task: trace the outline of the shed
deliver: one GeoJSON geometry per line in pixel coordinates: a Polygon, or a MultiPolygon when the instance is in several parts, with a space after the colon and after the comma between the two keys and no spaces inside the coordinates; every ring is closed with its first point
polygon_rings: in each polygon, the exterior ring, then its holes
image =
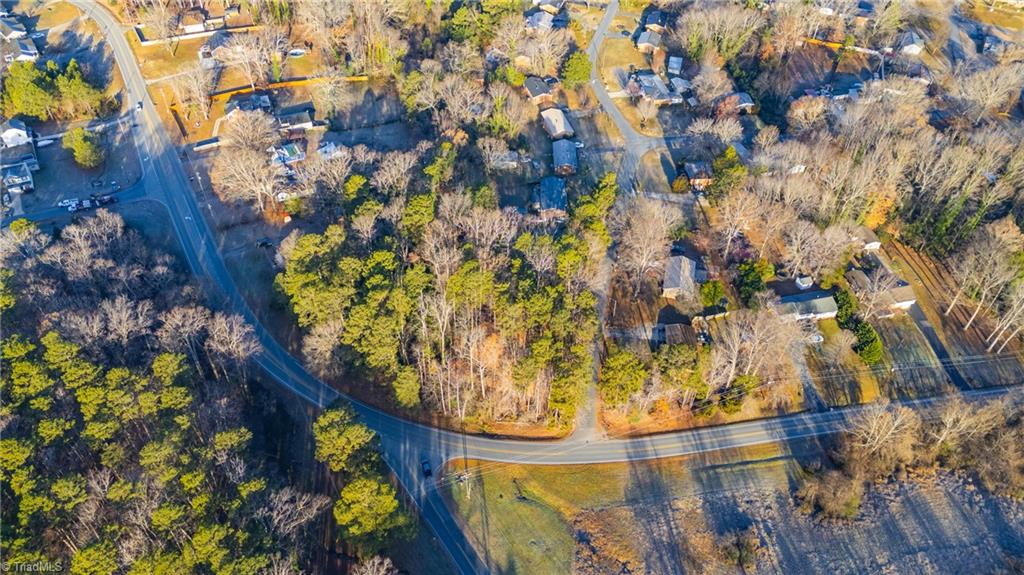
{"type": "Polygon", "coordinates": [[[707,272],[701,266],[699,262],[685,255],[671,256],[666,263],[662,291],[662,297],[669,298],[675,298],[696,299],[698,294],[697,286],[707,280],[707,272]]]}
{"type": "Polygon", "coordinates": [[[550,108],[541,112],[544,128],[552,139],[558,139],[574,136],[574,131],[566,115],[560,108],[550,108]]]}
{"type": "Polygon", "coordinates": [[[679,75],[682,73],[683,61],[684,63],[682,56],[669,56],[667,60],[667,70],[668,74],[675,75],[679,75]]]}
{"type": "Polygon", "coordinates": [[[552,100],[552,92],[550,87],[542,78],[535,76],[528,76],[524,82],[524,87],[531,102],[538,105],[552,100]]]}
{"type": "Polygon", "coordinates": [[[577,163],[577,150],[575,142],[565,139],[552,141],[553,159],[553,168],[556,173],[564,176],[576,174],[578,168],[577,163]]]}
{"type": "Polygon", "coordinates": [[[567,196],[564,179],[560,177],[548,176],[541,179],[540,183],[534,192],[532,207],[544,221],[556,221],[564,219],[567,215],[567,196]]]}
{"type": "Polygon", "coordinates": [[[735,99],[735,107],[737,112],[742,113],[748,113],[752,112],[756,105],[751,96],[745,92],[735,92],[726,98],[735,99]]]}
{"type": "Polygon", "coordinates": [[[642,53],[649,54],[660,48],[662,43],[662,38],[659,33],[646,30],[639,35],[637,42],[637,49],[642,53]]]}
{"type": "Polygon", "coordinates": [[[683,344],[696,347],[698,343],[697,333],[692,325],[681,323],[670,323],[668,324],[658,324],[655,329],[660,332],[660,340],[667,345],[678,345],[683,344]]]}
{"type": "Polygon", "coordinates": [[[691,188],[696,191],[702,191],[713,182],[713,175],[711,163],[706,161],[697,161],[695,162],[684,162],[684,171],[689,181],[691,188]]]}

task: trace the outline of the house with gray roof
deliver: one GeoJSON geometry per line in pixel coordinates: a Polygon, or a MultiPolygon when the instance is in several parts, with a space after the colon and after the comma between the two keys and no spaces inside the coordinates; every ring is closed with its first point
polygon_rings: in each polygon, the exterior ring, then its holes
{"type": "Polygon", "coordinates": [[[553,168],[556,173],[563,176],[574,175],[578,169],[576,144],[572,140],[562,139],[552,142],[553,160],[553,168]]]}

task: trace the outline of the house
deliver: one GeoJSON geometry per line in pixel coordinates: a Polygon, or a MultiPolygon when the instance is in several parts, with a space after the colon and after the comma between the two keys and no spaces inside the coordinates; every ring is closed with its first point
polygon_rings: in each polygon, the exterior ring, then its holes
{"type": "Polygon", "coordinates": [[[662,38],[659,33],[646,30],[638,37],[636,47],[641,53],[650,54],[661,47],[662,42],[662,38]]]}
{"type": "Polygon", "coordinates": [[[851,238],[855,246],[857,246],[863,251],[878,251],[881,247],[881,243],[879,238],[870,228],[861,225],[854,228],[851,232],[851,238]]]}
{"type": "Polygon", "coordinates": [[[280,130],[289,131],[303,131],[310,129],[314,126],[314,112],[312,108],[312,104],[303,104],[301,105],[278,111],[275,115],[280,130]]]}
{"type": "Polygon", "coordinates": [[[915,31],[908,31],[899,35],[897,39],[897,46],[902,54],[915,56],[920,55],[925,46],[924,40],[915,31]]]}
{"type": "Polygon", "coordinates": [[[565,113],[559,108],[549,108],[541,112],[544,127],[551,139],[557,139],[571,137],[574,135],[574,131],[565,113]]]}
{"type": "Polygon", "coordinates": [[[561,221],[567,217],[567,195],[565,187],[565,181],[562,177],[548,176],[541,179],[539,186],[535,189],[532,206],[543,221],[561,221]]]}
{"type": "Polygon", "coordinates": [[[528,76],[524,82],[524,87],[531,102],[537,105],[552,102],[552,92],[550,86],[542,79],[536,76],[528,76]]]}
{"type": "Polygon", "coordinates": [[[23,38],[27,36],[27,31],[23,24],[12,18],[0,18],[0,37],[4,40],[14,40],[19,38],[23,38]]]}
{"type": "Polygon", "coordinates": [[[698,261],[684,255],[677,255],[669,258],[666,263],[662,291],[662,297],[673,299],[680,298],[695,300],[698,296],[698,285],[707,281],[707,272],[698,261]]]}
{"type": "MultiPolygon", "coordinates": [[[[879,317],[890,317],[902,311],[906,311],[916,303],[916,296],[911,286],[903,280],[898,280],[896,284],[880,294],[877,302],[879,317]]],[[[852,287],[862,289],[868,288],[870,281],[867,275],[861,269],[851,269],[844,275],[852,287]]]]}
{"type": "Polygon", "coordinates": [[[666,27],[666,17],[665,13],[658,10],[652,10],[644,19],[644,24],[645,30],[659,34],[664,34],[666,27]]]}
{"type": "Polygon", "coordinates": [[[577,150],[575,142],[565,139],[552,141],[553,161],[553,168],[556,173],[563,176],[574,175],[577,171],[577,150]]]}
{"type": "Polygon", "coordinates": [[[225,117],[237,111],[262,111],[268,114],[272,112],[273,108],[269,95],[265,93],[253,92],[253,93],[230,99],[226,105],[225,117]]]}
{"type": "Polygon", "coordinates": [[[526,17],[526,27],[533,31],[540,30],[551,30],[554,26],[554,16],[550,13],[543,11],[537,11],[526,17]]]}
{"type": "Polygon", "coordinates": [[[737,92],[725,97],[728,100],[734,102],[735,111],[738,113],[752,113],[757,105],[749,94],[745,92],[737,92]]]}
{"type": "Polygon", "coordinates": [[[5,147],[0,154],[0,168],[6,168],[24,164],[32,171],[38,171],[40,167],[37,158],[34,145],[31,141],[17,146],[5,147]]]}
{"type": "Polygon", "coordinates": [[[838,308],[833,296],[828,292],[821,290],[812,291],[783,296],[775,307],[778,314],[783,317],[789,319],[818,321],[836,317],[838,308]]]}
{"type": "Polygon", "coordinates": [[[689,92],[692,88],[691,82],[683,78],[677,76],[672,78],[670,82],[674,92],[681,95],[689,92]]]}
{"type": "Polygon", "coordinates": [[[34,40],[26,37],[4,41],[0,47],[3,57],[3,61],[7,63],[18,62],[34,62],[38,60],[39,56],[39,52],[34,40]]]}
{"type": "Polygon", "coordinates": [[[533,0],[533,6],[552,16],[558,14],[562,9],[566,3],[566,0],[533,0]]]}
{"type": "Polygon", "coordinates": [[[703,191],[707,186],[711,185],[713,178],[711,163],[706,161],[699,161],[695,162],[685,162],[683,167],[691,187],[695,191],[703,191]]]}
{"type": "Polygon", "coordinates": [[[660,76],[649,73],[635,74],[635,80],[639,86],[639,91],[643,98],[650,100],[660,106],[666,104],[675,103],[675,99],[665,83],[660,76]]]}
{"type": "Polygon", "coordinates": [[[3,148],[11,148],[23,145],[32,141],[32,136],[31,131],[23,121],[16,119],[11,119],[0,125],[0,140],[3,148]]]}
{"type": "Polygon", "coordinates": [[[682,72],[683,62],[683,58],[680,56],[669,56],[667,64],[667,73],[671,75],[679,76],[682,72]]]}
{"type": "Polygon", "coordinates": [[[24,162],[11,166],[5,167],[0,170],[0,175],[2,175],[2,187],[5,192],[14,193],[24,193],[31,192],[34,188],[34,181],[29,166],[24,162]]]}

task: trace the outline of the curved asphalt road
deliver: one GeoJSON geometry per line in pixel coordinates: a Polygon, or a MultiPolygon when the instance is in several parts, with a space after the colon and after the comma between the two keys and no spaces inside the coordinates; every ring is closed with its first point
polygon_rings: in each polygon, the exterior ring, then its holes
{"type": "MultiPolygon", "coordinates": [[[[421,517],[436,535],[460,574],[485,573],[489,570],[472,547],[442,499],[437,483],[421,476],[421,461],[427,459],[437,471],[450,459],[465,458],[512,463],[547,464],[574,464],[630,461],[676,456],[788,440],[837,432],[858,408],[831,412],[810,413],[626,440],[577,439],[555,442],[494,439],[438,429],[397,418],[348,397],[366,424],[379,434],[384,457],[421,512],[421,517]]],[[[249,309],[218,252],[215,239],[201,213],[176,150],[163,127],[152,102],[146,94],[146,85],[118,21],[102,7],[87,0],[70,0],[100,26],[107,39],[124,79],[129,105],[141,100],[145,103],[138,118],[137,141],[151,159],[140,184],[146,196],[165,203],[188,265],[214,294],[222,294],[226,308],[240,314],[252,325],[263,347],[256,362],[281,385],[317,407],[324,407],[343,396],[310,374],[289,353],[274,340],[249,309]]],[[[631,129],[623,131],[629,149],[644,138],[631,129]]],[[[977,397],[998,395],[1002,389],[967,393],[977,397]]],[[[601,98],[603,106],[615,117],[615,106],[601,98]]],[[[601,25],[602,36],[612,17],[607,15],[601,25]]],[[[921,407],[937,400],[910,402],[921,407]]],[[[618,3],[613,0],[608,12],[613,15],[618,3]]],[[[645,140],[641,147],[645,149],[653,143],[645,140]]],[[[635,164],[638,157],[626,159],[635,164]]]]}

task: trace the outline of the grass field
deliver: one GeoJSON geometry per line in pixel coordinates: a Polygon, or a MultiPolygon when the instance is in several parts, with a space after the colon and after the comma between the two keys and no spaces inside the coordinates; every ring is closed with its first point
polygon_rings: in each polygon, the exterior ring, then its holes
{"type": "Polygon", "coordinates": [[[851,348],[842,346],[838,339],[841,329],[834,318],[818,322],[818,328],[825,341],[816,348],[809,347],[805,354],[808,367],[811,371],[815,386],[826,403],[831,406],[843,406],[873,401],[880,395],[879,385],[874,373],[851,348]]]}
{"type": "Polygon", "coordinates": [[[872,323],[881,337],[885,351],[885,359],[876,372],[882,394],[892,399],[913,398],[948,393],[956,390],[925,337],[910,318],[906,316],[896,316],[891,318],[873,320],[872,323]]]}
{"type": "MultiPolygon", "coordinates": [[[[654,558],[663,553],[662,544],[686,548],[691,530],[705,527],[701,516],[686,517],[686,524],[668,528],[676,520],[658,511],[671,511],[673,500],[727,487],[751,484],[785,487],[799,471],[794,458],[778,445],[765,445],[737,451],[719,452],[691,458],[672,458],[648,462],[571,466],[535,466],[498,464],[476,461],[456,461],[448,469],[448,476],[468,471],[470,479],[445,484],[449,504],[463,523],[472,542],[497,573],[579,573],[581,555],[597,555],[631,565],[631,573],[658,573],[654,558]]],[[[683,551],[674,550],[681,560],[683,551]]]]}
{"type": "Polygon", "coordinates": [[[1007,7],[1000,7],[990,10],[980,2],[976,1],[966,3],[966,14],[973,19],[983,24],[1017,30],[1024,29],[1024,10],[1007,7]]]}

